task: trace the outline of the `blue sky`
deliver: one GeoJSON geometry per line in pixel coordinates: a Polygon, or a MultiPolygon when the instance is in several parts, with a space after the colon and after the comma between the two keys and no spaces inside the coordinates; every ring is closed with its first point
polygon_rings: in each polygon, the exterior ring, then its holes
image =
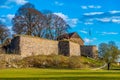
{"type": "Polygon", "coordinates": [[[35,5],[35,8],[39,10],[39,11],[46,10],[50,10],[55,14],[59,15],[61,17],[71,26],[71,30],[68,31],[71,32],[78,32],[79,35],[84,39],[85,43],[85,44],[89,44],[89,43],[93,45],[97,45],[103,42],[114,41],[115,41],[118,46],[120,47],[120,0],[1,0],[0,3],[0,20],[7,25],[7,27],[11,28],[12,27],[11,20],[14,16],[14,15],[19,7],[24,4],[28,2],[29,2],[35,5]],[[89,36],[89,31],[91,31],[91,36],[89,36]]]}

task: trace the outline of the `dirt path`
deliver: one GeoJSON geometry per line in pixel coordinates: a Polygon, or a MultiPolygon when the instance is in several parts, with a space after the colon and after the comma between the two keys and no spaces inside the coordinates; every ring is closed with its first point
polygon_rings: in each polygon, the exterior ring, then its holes
{"type": "Polygon", "coordinates": [[[107,63],[106,63],[102,66],[97,68],[91,69],[94,70],[98,70],[103,68],[107,66],[107,63]]]}

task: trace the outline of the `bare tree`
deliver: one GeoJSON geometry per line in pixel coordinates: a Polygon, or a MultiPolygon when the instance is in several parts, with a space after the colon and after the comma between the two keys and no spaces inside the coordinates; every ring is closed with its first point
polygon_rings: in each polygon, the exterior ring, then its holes
{"type": "Polygon", "coordinates": [[[65,33],[67,33],[67,31],[69,27],[69,26],[60,16],[56,15],[49,11],[46,13],[45,12],[46,20],[46,33],[45,38],[50,39],[55,39],[59,36],[65,33]]]}
{"type": "Polygon", "coordinates": [[[20,7],[15,15],[15,16],[12,21],[13,23],[13,31],[17,33],[18,34],[24,34],[29,35],[36,36],[49,39],[55,39],[60,35],[66,33],[68,28],[69,28],[68,24],[60,17],[56,15],[49,11],[45,13],[42,14],[41,12],[35,9],[34,5],[33,5],[29,3],[26,4],[20,7]]]}
{"type": "Polygon", "coordinates": [[[4,41],[8,36],[9,38],[10,33],[9,29],[3,24],[0,22],[0,42],[2,45],[4,41]]]}
{"type": "Polygon", "coordinates": [[[54,27],[55,35],[55,39],[59,36],[63,34],[67,33],[67,31],[69,27],[69,25],[60,17],[54,14],[54,27]]]}
{"type": "Polygon", "coordinates": [[[44,23],[45,18],[40,11],[36,10],[34,6],[35,5],[29,4],[31,3],[26,3],[26,4],[20,7],[15,15],[15,16],[12,21],[13,23],[13,31],[17,33],[18,34],[24,34],[28,35],[37,36],[41,37],[43,34],[42,30],[44,27],[42,26],[46,23],[44,23]]]}

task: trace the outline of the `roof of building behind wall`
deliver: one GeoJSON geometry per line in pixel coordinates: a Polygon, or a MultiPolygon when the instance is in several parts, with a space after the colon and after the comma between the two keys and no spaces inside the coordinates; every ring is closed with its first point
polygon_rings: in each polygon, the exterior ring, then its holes
{"type": "Polygon", "coordinates": [[[75,38],[80,38],[84,43],[84,40],[80,37],[78,33],[74,32],[70,33],[68,33],[67,35],[67,33],[62,35],[57,38],[57,39],[62,38],[68,38],[66,39],[75,38]],[[77,36],[74,36],[75,35],[77,36]]]}

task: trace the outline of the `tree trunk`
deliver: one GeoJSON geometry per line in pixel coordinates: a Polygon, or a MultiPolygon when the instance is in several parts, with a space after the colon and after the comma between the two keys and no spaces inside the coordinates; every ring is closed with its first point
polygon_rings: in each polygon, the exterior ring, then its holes
{"type": "Polygon", "coordinates": [[[108,70],[110,70],[110,63],[108,63],[108,70]]]}

